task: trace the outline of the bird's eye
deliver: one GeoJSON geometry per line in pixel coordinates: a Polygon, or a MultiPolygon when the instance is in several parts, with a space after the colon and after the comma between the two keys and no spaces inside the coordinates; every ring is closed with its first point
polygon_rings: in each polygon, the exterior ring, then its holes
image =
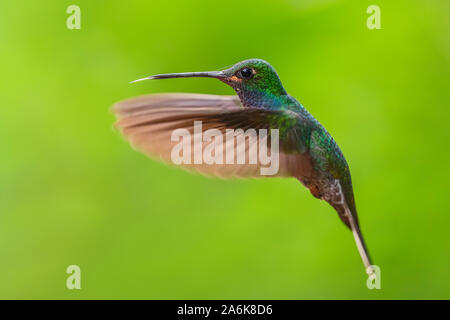
{"type": "Polygon", "coordinates": [[[253,70],[250,68],[244,67],[246,68],[241,69],[239,72],[239,73],[241,77],[241,78],[245,79],[249,79],[253,77],[253,70]]]}

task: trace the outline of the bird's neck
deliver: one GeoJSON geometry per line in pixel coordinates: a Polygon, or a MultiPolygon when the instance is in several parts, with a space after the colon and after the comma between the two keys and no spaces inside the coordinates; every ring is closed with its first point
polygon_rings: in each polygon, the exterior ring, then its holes
{"type": "Polygon", "coordinates": [[[243,105],[247,107],[252,107],[268,109],[275,110],[284,108],[288,106],[295,106],[300,105],[294,98],[289,95],[284,91],[279,93],[275,93],[268,90],[267,91],[253,90],[255,91],[235,89],[243,105]]]}

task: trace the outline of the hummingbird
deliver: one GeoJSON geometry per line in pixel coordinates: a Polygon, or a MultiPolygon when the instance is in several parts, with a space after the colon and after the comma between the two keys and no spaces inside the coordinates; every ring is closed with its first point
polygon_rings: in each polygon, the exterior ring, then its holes
{"type": "MultiPolygon", "coordinates": [[[[355,203],[350,170],[342,151],[327,130],[293,97],[286,92],[276,71],[268,62],[260,59],[249,59],[237,63],[228,69],[216,71],[173,73],[152,75],[132,82],[154,79],[161,79],[203,77],[217,79],[230,86],[238,94],[229,96],[217,95],[179,93],[150,94],[121,101],[114,105],[113,110],[117,118],[116,126],[135,148],[154,158],[159,157],[169,163],[172,145],[171,132],[177,128],[185,128],[192,133],[195,120],[203,122],[202,130],[218,129],[224,136],[228,128],[237,129],[279,129],[279,170],[276,177],[293,177],[300,181],[314,197],[328,202],[334,209],[342,221],[351,231],[367,273],[372,280],[375,276],[374,271],[359,225],[355,203]]],[[[200,164],[183,165],[203,174],[217,176],[223,178],[250,178],[261,177],[256,169],[260,164],[214,164],[210,165],[200,164]]]]}

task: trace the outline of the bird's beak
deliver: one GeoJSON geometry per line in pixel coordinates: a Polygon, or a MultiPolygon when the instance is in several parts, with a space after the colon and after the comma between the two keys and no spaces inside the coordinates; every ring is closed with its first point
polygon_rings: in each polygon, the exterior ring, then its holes
{"type": "Polygon", "coordinates": [[[193,77],[204,77],[222,79],[227,77],[227,75],[222,71],[210,71],[208,72],[196,72],[176,73],[162,74],[150,76],[145,78],[138,79],[130,82],[131,83],[132,83],[145,80],[158,79],[182,78],[193,77]]]}

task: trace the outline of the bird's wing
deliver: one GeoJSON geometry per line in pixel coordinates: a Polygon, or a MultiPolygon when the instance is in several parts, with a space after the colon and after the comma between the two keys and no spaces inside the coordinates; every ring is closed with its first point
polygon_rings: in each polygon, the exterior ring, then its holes
{"type": "Polygon", "coordinates": [[[186,160],[179,165],[189,170],[197,171],[203,174],[216,176],[224,178],[241,177],[261,177],[262,168],[267,168],[269,163],[261,161],[258,152],[261,143],[266,144],[268,157],[272,155],[270,149],[272,138],[270,129],[279,129],[280,142],[279,147],[279,171],[274,176],[284,177],[295,176],[313,169],[302,138],[302,128],[296,125],[299,119],[297,114],[291,112],[249,108],[243,108],[237,96],[224,96],[197,94],[169,93],[171,94],[153,94],[125,100],[116,104],[113,109],[118,119],[116,125],[135,148],[154,158],[159,157],[166,162],[173,163],[173,156],[174,148],[181,145],[184,139],[179,136],[173,137],[175,130],[181,129],[190,134],[191,139],[187,141],[185,146],[190,147],[176,154],[186,160]],[[201,163],[196,162],[194,152],[199,147],[210,155],[212,159],[224,159],[208,165],[202,158],[201,163]],[[194,121],[201,121],[201,132],[204,136],[208,131],[211,135],[209,140],[201,137],[197,138],[194,126],[194,121]],[[234,129],[235,137],[231,144],[226,144],[229,129],[234,129]],[[184,151],[189,149],[192,151],[188,158],[184,158],[184,151]],[[222,147],[215,149],[216,143],[222,142],[222,147]],[[250,159],[250,154],[256,155],[256,161],[250,159]],[[238,158],[241,156],[245,163],[240,164],[238,158]],[[266,129],[267,135],[261,134],[261,129],[266,129]],[[226,159],[231,153],[231,158],[226,159]]]}

